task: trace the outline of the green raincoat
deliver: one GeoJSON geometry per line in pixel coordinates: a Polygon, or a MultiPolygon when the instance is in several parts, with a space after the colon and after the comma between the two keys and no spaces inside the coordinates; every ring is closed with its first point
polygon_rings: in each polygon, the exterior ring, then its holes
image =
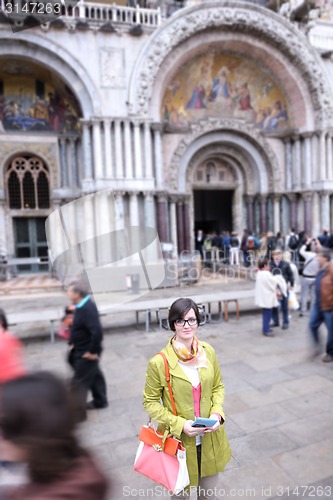
{"type": "MultiPolygon", "coordinates": [[[[186,420],[195,420],[192,385],[178,363],[178,359],[170,342],[163,350],[168,360],[170,372],[171,384],[177,412],[177,417],[173,413],[165,376],[165,370],[163,358],[159,355],[155,355],[149,362],[144,393],[144,406],[150,417],[158,423],[158,430],[163,433],[168,428],[170,433],[182,441],[187,453],[187,463],[191,486],[198,486],[198,472],[196,446],[196,438],[187,436],[182,431],[186,420]]],[[[208,418],[212,413],[218,413],[225,419],[223,410],[224,392],[220,368],[213,348],[205,342],[201,342],[205,351],[207,359],[207,368],[199,368],[201,386],[200,417],[208,418]]],[[[231,451],[224,427],[222,424],[217,431],[203,436],[201,446],[201,477],[210,476],[223,471],[231,456],[231,451]]]]}

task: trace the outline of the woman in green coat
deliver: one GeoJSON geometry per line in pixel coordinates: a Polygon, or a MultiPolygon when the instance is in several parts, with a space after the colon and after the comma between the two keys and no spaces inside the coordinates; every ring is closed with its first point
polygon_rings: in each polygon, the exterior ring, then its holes
{"type": "Polygon", "coordinates": [[[176,407],[177,415],[173,414],[172,407],[165,377],[165,369],[162,356],[156,355],[149,361],[144,394],[144,406],[150,417],[159,423],[158,430],[163,433],[167,428],[173,436],[182,440],[187,452],[187,463],[190,479],[190,487],[198,487],[199,499],[208,498],[212,500],[211,490],[217,486],[217,474],[223,471],[231,456],[231,452],[224,426],[225,417],[223,409],[224,395],[224,387],[219,366],[214,349],[205,342],[200,342],[195,335],[200,322],[200,316],[198,308],[194,301],[188,298],[180,298],[173,303],[169,311],[169,325],[174,335],[163,350],[168,361],[170,372],[171,384],[176,407]],[[217,420],[214,426],[205,429],[192,427],[193,420],[198,416],[217,420]],[[208,495],[204,494],[209,488],[208,495]]]}

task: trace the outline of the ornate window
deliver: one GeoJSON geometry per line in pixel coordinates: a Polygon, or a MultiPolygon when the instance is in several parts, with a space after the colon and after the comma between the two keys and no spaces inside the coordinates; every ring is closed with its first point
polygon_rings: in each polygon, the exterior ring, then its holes
{"type": "Polygon", "coordinates": [[[47,168],[39,158],[28,155],[17,157],[13,160],[7,169],[5,178],[7,189],[8,200],[9,208],[14,209],[44,209],[49,208],[50,204],[49,187],[49,173],[47,168]]]}

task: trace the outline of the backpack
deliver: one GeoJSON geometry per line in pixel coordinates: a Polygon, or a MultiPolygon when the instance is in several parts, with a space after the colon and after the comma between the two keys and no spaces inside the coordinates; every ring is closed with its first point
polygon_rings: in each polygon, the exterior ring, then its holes
{"type": "Polygon", "coordinates": [[[298,246],[298,239],[295,234],[294,234],[290,236],[289,240],[288,245],[291,250],[296,250],[298,246]]]}
{"type": "Polygon", "coordinates": [[[271,252],[276,249],[276,238],[274,236],[270,236],[267,241],[267,248],[269,252],[271,252]]]}
{"type": "Polygon", "coordinates": [[[248,236],[247,241],[247,249],[250,250],[255,248],[256,247],[254,237],[252,236],[248,236]]]}

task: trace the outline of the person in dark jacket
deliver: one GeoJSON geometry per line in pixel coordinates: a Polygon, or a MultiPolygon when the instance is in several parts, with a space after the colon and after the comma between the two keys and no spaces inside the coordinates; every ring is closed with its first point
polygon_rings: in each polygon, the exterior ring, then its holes
{"type": "MultiPolygon", "coordinates": [[[[275,249],[272,253],[272,259],[270,265],[270,269],[273,275],[277,275],[278,274],[282,275],[290,289],[292,290],[294,286],[294,276],[290,264],[282,259],[282,251],[279,249],[275,249]]],[[[289,325],[289,319],[288,300],[289,296],[287,287],[287,296],[281,294],[280,299],[281,308],[283,316],[283,324],[282,329],[288,329],[289,325]]],[[[272,311],[273,326],[279,326],[279,319],[278,308],[274,307],[272,311]]]]}
{"type": "Polygon", "coordinates": [[[88,294],[88,290],[84,283],[78,281],[70,284],[68,288],[67,294],[71,301],[75,306],[74,318],[71,328],[71,333],[69,341],[70,348],[69,357],[69,362],[74,371],[74,376],[73,381],[80,390],[83,402],[87,409],[100,409],[108,406],[106,387],[106,383],[102,372],[99,366],[99,360],[102,350],[102,341],[103,335],[97,307],[88,294]],[[86,404],[87,393],[90,390],[94,399],[86,404]]]}
{"type": "Polygon", "coordinates": [[[79,443],[75,433],[76,423],[75,407],[73,395],[64,381],[49,372],[35,372],[7,382],[2,386],[0,413],[1,448],[6,454],[7,460],[19,461],[25,464],[27,469],[27,478],[23,484],[7,487],[0,495],[2,500],[57,500],[62,499],[83,500],[107,500],[108,482],[103,472],[99,469],[90,455],[79,443]]]}
{"type": "Polygon", "coordinates": [[[309,326],[315,346],[315,350],[314,354],[320,354],[320,346],[319,329],[322,323],[325,323],[328,333],[326,347],[326,354],[321,361],[326,362],[333,362],[333,285],[333,265],[331,262],[331,251],[327,248],[319,248],[317,258],[319,265],[319,272],[317,273],[314,286],[315,290],[315,299],[312,304],[311,308],[309,326]]]}

